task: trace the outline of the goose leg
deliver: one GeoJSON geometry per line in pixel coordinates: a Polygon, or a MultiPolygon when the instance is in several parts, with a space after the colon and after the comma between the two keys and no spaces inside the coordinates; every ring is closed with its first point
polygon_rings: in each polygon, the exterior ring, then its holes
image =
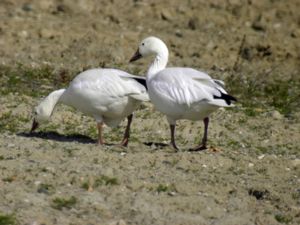
{"type": "Polygon", "coordinates": [[[202,140],[202,141],[199,146],[196,147],[190,150],[191,151],[201,151],[207,149],[206,145],[207,141],[208,129],[209,122],[209,118],[207,116],[206,119],[205,117],[203,121],[204,123],[204,134],[202,140]]]}
{"type": "Polygon", "coordinates": [[[171,138],[171,143],[172,147],[176,150],[179,150],[177,146],[176,147],[175,138],[175,126],[177,125],[173,124],[175,125],[170,124],[171,138]]]}
{"type": "Polygon", "coordinates": [[[104,126],[103,122],[99,122],[97,123],[98,133],[98,139],[97,144],[99,145],[103,145],[104,144],[104,140],[102,134],[103,124],[104,126]]]}
{"type": "Polygon", "coordinates": [[[125,130],[124,137],[121,143],[121,146],[127,147],[129,141],[130,133],[130,128],[133,116],[133,114],[130,114],[127,118],[127,126],[125,130]]]}

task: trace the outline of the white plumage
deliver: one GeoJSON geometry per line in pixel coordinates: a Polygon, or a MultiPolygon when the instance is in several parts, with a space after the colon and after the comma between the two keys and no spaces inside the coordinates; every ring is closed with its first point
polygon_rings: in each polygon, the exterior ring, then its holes
{"type": "Polygon", "coordinates": [[[103,123],[113,127],[118,125],[125,117],[128,117],[128,123],[122,144],[126,146],[128,142],[130,125],[133,111],[137,108],[141,101],[150,101],[145,87],[140,83],[145,83],[145,78],[132,75],[120,70],[114,69],[98,69],[91,69],[83,72],[76,76],[67,89],[60,89],[49,94],[35,109],[34,124],[33,122],[32,132],[36,127],[38,122],[42,122],[49,119],[57,103],[62,103],[71,106],[92,117],[97,121],[99,134],[98,141],[100,144],[104,144],[101,131],[103,123]]]}
{"type": "Polygon", "coordinates": [[[157,73],[153,78],[148,80],[149,94],[152,101],[158,109],[169,117],[174,120],[182,119],[197,120],[203,119],[207,116],[207,112],[213,111],[220,106],[227,106],[226,102],[221,99],[216,99],[212,96],[221,96],[220,92],[227,93],[224,89],[216,83],[206,74],[190,68],[181,68],[167,68],[157,73]]]}
{"type": "Polygon", "coordinates": [[[174,138],[176,120],[182,119],[197,120],[204,120],[205,126],[205,132],[201,145],[193,150],[201,150],[206,148],[208,120],[208,115],[220,107],[225,107],[232,106],[231,101],[235,101],[235,98],[227,94],[223,87],[224,83],[221,81],[212,79],[210,76],[203,72],[190,68],[177,67],[169,68],[165,68],[168,60],[168,50],[165,44],[160,39],[153,37],[148,37],[142,41],[137,52],[135,54],[130,61],[135,61],[143,56],[154,55],[156,56],[153,62],[148,69],[146,81],[147,81],[148,91],[150,99],[157,109],[166,115],[171,128],[171,142],[173,147],[177,149],[174,138]]]}

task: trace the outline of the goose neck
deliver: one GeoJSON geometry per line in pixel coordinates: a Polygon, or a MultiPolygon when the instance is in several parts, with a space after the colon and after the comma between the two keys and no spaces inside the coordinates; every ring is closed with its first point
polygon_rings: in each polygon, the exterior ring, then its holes
{"type": "Polygon", "coordinates": [[[160,71],[166,68],[166,67],[168,60],[168,54],[157,54],[154,60],[151,64],[148,70],[147,74],[148,80],[160,71]]]}
{"type": "Polygon", "coordinates": [[[66,89],[59,89],[61,90],[54,91],[47,96],[40,104],[38,107],[41,115],[40,116],[46,119],[50,117],[55,107],[58,102],[62,102],[62,96],[65,90],[66,89]]]}

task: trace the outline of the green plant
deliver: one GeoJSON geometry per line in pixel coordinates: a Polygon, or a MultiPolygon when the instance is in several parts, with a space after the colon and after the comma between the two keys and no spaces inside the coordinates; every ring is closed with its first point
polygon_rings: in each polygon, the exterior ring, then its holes
{"type": "Polygon", "coordinates": [[[58,197],[52,200],[52,208],[59,210],[62,210],[63,208],[70,209],[77,203],[77,198],[73,196],[69,197],[71,198],[60,198],[58,197]]]}
{"type": "Polygon", "coordinates": [[[162,192],[166,192],[170,189],[169,188],[167,185],[159,184],[157,188],[156,187],[156,191],[159,193],[162,192]]]}
{"type": "Polygon", "coordinates": [[[296,200],[300,200],[300,190],[296,190],[298,191],[292,193],[292,198],[296,200]]]}
{"type": "Polygon", "coordinates": [[[267,75],[258,73],[254,71],[250,71],[246,76],[243,74],[232,74],[226,78],[225,82],[230,89],[229,92],[236,96],[238,100],[245,108],[245,114],[249,116],[255,116],[260,112],[258,111],[254,110],[258,108],[263,109],[270,108],[274,108],[284,115],[288,115],[296,110],[300,105],[299,101],[300,95],[300,80],[298,74],[291,74],[289,78],[279,79],[280,71],[273,71],[272,77],[267,75]],[[272,78],[277,77],[274,79],[272,78]]]}
{"type": "Polygon", "coordinates": [[[240,175],[245,173],[245,170],[242,168],[234,166],[231,167],[230,168],[229,166],[228,171],[235,175],[240,175]]]}
{"type": "Polygon", "coordinates": [[[12,214],[0,214],[0,225],[17,225],[18,223],[14,215],[12,214]]]}
{"type": "Polygon", "coordinates": [[[176,189],[174,185],[175,184],[168,185],[170,184],[164,185],[165,184],[160,184],[156,187],[155,191],[156,189],[156,192],[160,193],[161,192],[172,192],[176,191],[176,189]]]}
{"type": "Polygon", "coordinates": [[[258,146],[256,148],[256,153],[259,154],[265,154],[269,152],[270,151],[270,147],[258,146]]]}
{"type": "Polygon", "coordinates": [[[64,150],[64,152],[66,152],[68,156],[69,157],[73,157],[74,156],[74,152],[79,149],[76,148],[66,147],[62,150],[64,150]]]}
{"type": "Polygon", "coordinates": [[[289,215],[277,214],[276,213],[275,218],[278,222],[287,224],[291,222],[292,222],[293,219],[292,216],[289,215]]]}
{"type": "Polygon", "coordinates": [[[86,181],[82,183],[81,188],[86,189],[84,190],[88,190],[90,187],[89,182],[86,181]]]}
{"type": "Polygon", "coordinates": [[[101,185],[117,185],[119,184],[118,179],[114,177],[110,177],[103,175],[102,176],[96,179],[94,185],[96,187],[100,186],[101,185]]]}
{"type": "Polygon", "coordinates": [[[9,176],[11,177],[2,178],[3,183],[4,182],[6,182],[10,183],[14,181],[16,177],[14,176],[9,176]]]}
{"type": "Polygon", "coordinates": [[[2,86],[0,93],[3,95],[9,94],[7,93],[21,92],[26,95],[35,97],[39,97],[44,96],[49,93],[53,89],[57,89],[67,85],[71,79],[70,72],[66,70],[55,72],[54,68],[48,65],[41,65],[37,67],[34,67],[30,65],[26,65],[19,63],[15,65],[11,66],[0,65],[0,78],[2,86]]]}
{"type": "Polygon", "coordinates": [[[254,117],[258,115],[258,112],[254,109],[249,107],[245,107],[247,108],[244,108],[244,112],[247,116],[254,117]]]}

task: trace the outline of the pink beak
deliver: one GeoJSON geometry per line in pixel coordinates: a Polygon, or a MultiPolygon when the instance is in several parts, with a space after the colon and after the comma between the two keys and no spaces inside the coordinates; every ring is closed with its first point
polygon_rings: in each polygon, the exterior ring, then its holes
{"type": "Polygon", "coordinates": [[[37,122],[36,121],[34,118],[32,125],[32,129],[31,127],[30,133],[34,133],[33,132],[37,127],[38,129],[39,123],[37,122]]]}
{"type": "Polygon", "coordinates": [[[132,57],[129,62],[132,62],[137,60],[141,58],[142,56],[139,51],[139,48],[132,57]]]}

